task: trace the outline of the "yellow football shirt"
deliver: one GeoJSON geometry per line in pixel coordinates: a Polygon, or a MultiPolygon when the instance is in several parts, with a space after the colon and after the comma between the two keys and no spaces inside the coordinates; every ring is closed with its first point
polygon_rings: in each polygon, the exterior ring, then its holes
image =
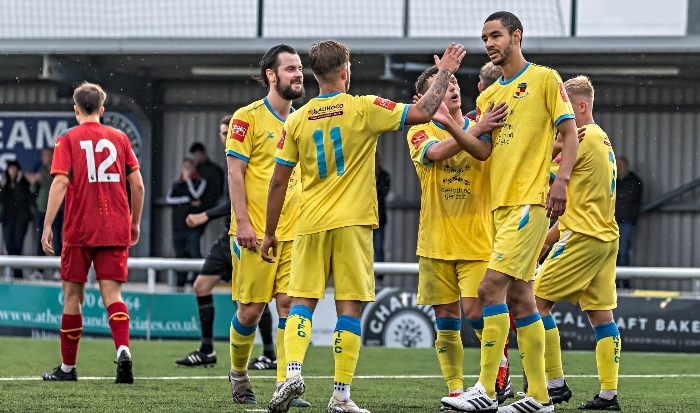
{"type": "MultiPolygon", "coordinates": [[[[426,124],[413,126],[409,131],[407,137],[408,148],[420,181],[422,193],[418,235],[417,256],[445,260],[479,260],[488,261],[492,251],[492,228],[490,204],[489,160],[483,162],[476,159],[464,151],[446,160],[433,162],[424,157],[430,146],[450,137],[449,133],[440,125],[434,121],[426,124]]],[[[465,118],[464,130],[476,123],[465,118]]]]}
{"type": "MultiPolygon", "coordinates": [[[[275,165],[274,158],[277,144],[285,121],[272,110],[266,98],[254,102],[236,111],[231,119],[226,144],[226,150],[227,156],[233,156],[243,160],[248,163],[245,175],[245,181],[247,201],[247,209],[253,229],[258,237],[262,238],[265,227],[268,189],[275,165]]],[[[290,179],[283,209],[281,215],[277,234],[279,241],[286,241],[293,240],[296,234],[296,222],[299,210],[298,168],[295,169],[290,179]]],[[[232,224],[230,234],[235,235],[235,218],[232,207],[232,224]]]]}
{"type": "Polygon", "coordinates": [[[368,225],[376,228],[378,224],[377,197],[375,179],[375,154],[378,137],[383,132],[402,129],[409,106],[375,96],[355,96],[337,92],[316,97],[288,117],[279,142],[275,160],[284,165],[290,166],[299,165],[301,174],[301,210],[298,222],[298,236],[354,225],[368,225]]]}
{"type": "Polygon", "coordinates": [[[553,142],[556,136],[556,127],[562,120],[574,118],[573,110],[560,77],[556,71],[545,67],[529,63],[512,79],[505,81],[501,78],[477,97],[477,118],[485,111],[490,103],[507,102],[509,111],[503,120],[504,126],[495,129],[490,133],[493,143],[493,150],[491,156],[491,210],[501,207],[534,204],[545,205],[549,184],[549,172],[553,142]]]}
{"type": "Polygon", "coordinates": [[[559,219],[559,227],[561,231],[568,229],[594,237],[604,241],[611,241],[619,238],[619,229],[615,219],[616,185],[617,168],[614,152],[607,134],[595,123],[585,124],[586,130],[584,139],[580,142],[575,164],[573,168],[568,186],[568,198],[566,211],[559,219]]]}

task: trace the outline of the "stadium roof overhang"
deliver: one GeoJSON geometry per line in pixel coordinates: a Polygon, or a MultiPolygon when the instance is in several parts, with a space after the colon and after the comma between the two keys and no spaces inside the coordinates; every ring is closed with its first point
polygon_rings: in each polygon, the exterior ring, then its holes
{"type": "MultiPolygon", "coordinates": [[[[221,81],[227,78],[248,77],[255,71],[261,55],[272,46],[281,43],[291,44],[304,55],[307,47],[317,39],[127,39],[48,39],[0,40],[0,81],[37,79],[60,80],[56,72],[73,73],[65,79],[99,73],[147,82],[154,81],[221,81]]],[[[540,64],[553,67],[561,72],[563,77],[581,73],[604,80],[619,81],[635,81],[640,78],[677,82],[700,81],[700,40],[700,36],[681,37],[547,38],[526,38],[523,48],[527,58],[540,64]]],[[[418,73],[432,63],[432,55],[441,52],[452,39],[442,38],[351,38],[339,40],[348,46],[353,54],[353,79],[415,80],[418,73]]],[[[468,53],[460,73],[467,76],[476,74],[480,66],[487,61],[480,38],[463,39],[468,53]]]]}

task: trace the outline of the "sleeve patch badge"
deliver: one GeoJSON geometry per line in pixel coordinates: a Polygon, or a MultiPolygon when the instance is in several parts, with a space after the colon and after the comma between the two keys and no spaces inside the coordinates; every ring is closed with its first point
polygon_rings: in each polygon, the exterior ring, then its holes
{"type": "Polygon", "coordinates": [[[415,133],[411,139],[411,143],[412,143],[415,149],[418,149],[424,141],[425,142],[428,138],[428,136],[424,130],[419,130],[416,134],[415,133]]]}
{"type": "Polygon", "coordinates": [[[396,106],[396,103],[390,100],[379,97],[377,97],[373,103],[376,105],[381,107],[390,111],[393,111],[396,106]]]}
{"type": "Polygon", "coordinates": [[[247,133],[249,126],[247,122],[237,119],[233,121],[230,130],[230,138],[234,139],[240,142],[243,142],[247,133]]]}

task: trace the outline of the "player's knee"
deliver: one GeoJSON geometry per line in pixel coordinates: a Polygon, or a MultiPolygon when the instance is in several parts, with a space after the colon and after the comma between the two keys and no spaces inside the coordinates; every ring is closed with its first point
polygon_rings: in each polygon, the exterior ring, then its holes
{"type": "Polygon", "coordinates": [[[464,306],[463,311],[464,316],[468,319],[471,320],[476,320],[482,317],[482,307],[479,305],[467,305],[469,306],[464,306]]]}
{"type": "Polygon", "coordinates": [[[589,320],[592,326],[598,326],[614,322],[614,318],[612,310],[587,310],[586,313],[588,314],[589,320]]]}
{"type": "Polygon", "coordinates": [[[552,310],[554,306],[554,302],[541,298],[536,296],[535,299],[537,308],[541,316],[545,316],[550,315],[552,310]]]}
{"type": "Polygon", "coordinates": [[[211,295],[213,288],[214,283],[213,283],[206,279],[206,276],[198,275],[193,284],[193,289],[197,297],[208,296],[206,295],[211,295]]]}
{"type": "Polygon", "coordinates": [[[247,304],[239,304],[236,313],[236,317],[241,324],[245,326],[253,326],[257,324],[260,320],[264,306],[265,305],[261,306],[256,303],[251,303],[247,304]]]}

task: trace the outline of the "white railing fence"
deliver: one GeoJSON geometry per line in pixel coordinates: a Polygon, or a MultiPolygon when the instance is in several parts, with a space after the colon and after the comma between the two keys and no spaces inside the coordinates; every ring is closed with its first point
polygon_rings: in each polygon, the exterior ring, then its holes
{"type": "MultiPolygon", "coordinates": [[[[170,272],[168,285],[173,286],[172,271],[189,271],[198,272],[203,265],[204,259],[182,259],[150,257],[146,258],[129,258],[127,267],[131,270],[147,270],[147,290],[155,293],[156,285],[156,272],[166,270],[170,272]]],[[[693,279],[692,290],[695,296],[700,296],[700,268],[664,267],[617,267],[616,272],[619,278],[627,278],[693,279]]],[[[0,256],[0,267],[6,267],[5,278],[11,280],[9,268],[50,269],[60,269],[60,257],[18,256],[0,256]]],[[[416,275],[418,271],[418,263],[374,263],[374,269],[376,274],[397,274],[416,275]]]]}

